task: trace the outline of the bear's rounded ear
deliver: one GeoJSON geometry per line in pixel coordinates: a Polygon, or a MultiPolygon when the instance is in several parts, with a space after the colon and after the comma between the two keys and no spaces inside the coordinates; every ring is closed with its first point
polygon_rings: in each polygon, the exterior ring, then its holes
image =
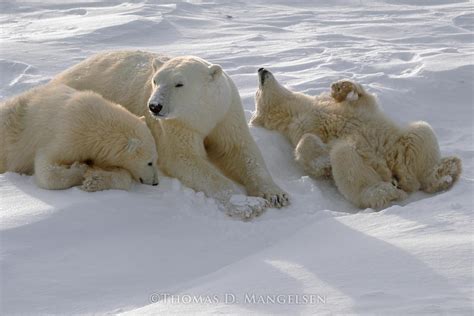
{"type": "Polygon", "coordinates": [[[137,149],[142,143],[140,139],[134,138],[130,138],[128,141],[128,142],[125,149],[127,150],[127,152],[131,153],[137,150],[137,149]]]}
{"type": "Polygon", "coordinates": [[[157,72],[157,71],[163,64],[164,63],[156,58],[154,59],[153,60],[152,65],[154,73],[155,72],[157,72]]]}
{"type": "Polygon", "coordinates": [[[221,75],[223,70],[222,70],[221,66],[216,64],[213,64],[208,67],[210,76],[211,76],[211,80],[215,80],[217,78],[221,75]]]}
{"type": "Polygon", "coordinates": [[[140,116],[139,118],[142,122],[146,123],[146,117],[144,116],[140,116]]]}

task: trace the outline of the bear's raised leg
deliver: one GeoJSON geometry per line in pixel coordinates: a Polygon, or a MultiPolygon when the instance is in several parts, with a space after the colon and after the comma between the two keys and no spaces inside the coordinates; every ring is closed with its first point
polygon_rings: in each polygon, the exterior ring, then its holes
{"type": "Polygon", "coordinates": [[[305,134],[300,140],[297,145],[294,152],[295,159],[302,167],[304,171],[314,178],[331,178],[331,168],[329,156],[329,149],[327,145],[323,143],[319,137],[313,134],[305,134]]]}
{"type": "Polygon", "coordinates": [[[38,186],[45,189],[55,190],[66,189],[81,184],[85,173],[89,167],[88,165],[76,162],[71,165],[61,165],[48,158],[45,154],[39,153],[35,159],[34,172],[35,181],[38,186]]]}
{"type": "Polygon", "coordinates": [[[435,133],[429,124],[421,121],[411,123],[399,141],[398,146],[403,149],[403,156],[404,160],[396,165],[396,174],[399,179],[400,187],[406,191],[408,190],[412,191],[420,189],[429,193],[434,193],[451,188],[461,174],[462,169],[461,160],[456,157],[451,157],[441,158],[438,142],[435,133]]]}
{"type": "Polygon", "coordinates": [[[227,175],[241,184],[245,186],[248,195],[263,198],[269,202],[271,207],[281,208],[289,204],[288,194],[276,185],[266,167],[265,163],[258,147],[250,134],[242,108],[230,110],[225,118],[211,133],[206,139],[206,148],[210,159],[227,175]]]}
{"type": "Polygon", "coordinates": [[[366,208],[380,209],[385,207],[392,201],[406,198],[406,193],[398,189],[391,183],[382,181],[382,179],[375,170],[366,164],[361,156],[357,152],[355,145],[347,141],[340,140],[331,148],[330,155],[333,177],[340,192],[350,201],[359,207],[366,208]]]}
{"type": "Polygon", "coordinates": [[[93,192],[111,189],[125,190],[129,190],[133,181],[130,172],[122,168],[115,167],[111,168],[104,169],[97,167],[90,167],[84,175],[84,179],[80,188],[81,189],[88,192],[93,192]]]}
{"type": "MultiPolygon", "coordinates": [[[[208,197],[213,198],[218,202],[219,208],[226,212],[230,216],[246,220],[259,215],[264,211],[267,205],[267,201],[261,198],[243,196],[235,184],[229,178],[225,177],[219,169],[209,161],[204,145],[204,141],[201,136],[183,126],[178,128],[176,124],[171,124],[166,129],[166,133],[161,134],[157,133],[157,129],[152,129],[155,139],[159,140],[157,144],[160,166],[163,171],[170,176],[178,178],[183,184],[199,192],[205,193],[208,197]]],[[[166,120],[160,124],[167,124],[166,120]]]]}
{"type": "Polygon", "coordinates": [[[331,85],[331,95],[337,102],[350,101],[355,101],[359,99],[365,92],[361,85],[349,80],[341,80],[336,82],[331,85]]]}
{"type": "Polygon", "coordinates": [[[427,177],[422,180],[422,191],[429,193],[433,193],[441,191],[450,189],[457,180],[461,174],[462,168],[461,160],[457,157],[446,157],[441,159],[440,163],[434,167],[427,177]]]}
{"type": "Polygon", "coordinates": [[[342,80],[336,82],[331,85],[331,95],[336,102],[359,109],[364,109],[370,113],[376,113],[380,111],[377,101],[376,97],[372,94],[365,91],[364,87],[360,84],[356,82],[348,80],[342,80]]]}

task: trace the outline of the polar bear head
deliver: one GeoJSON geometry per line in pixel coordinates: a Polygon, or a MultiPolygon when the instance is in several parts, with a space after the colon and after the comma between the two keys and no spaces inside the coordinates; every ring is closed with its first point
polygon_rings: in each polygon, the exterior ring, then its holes
{"type": "Polygon", "coordinates": [[[151,132],[146,124],[144,116],[140,118],[130,112],[122,106],[105,99],[100,94],[90,91],[78,91],[63,85],[52,85],[48,95],[55,95],[54,103],[58,103],[58,94],[62,93],[66,99],[66,105],[60,107],[56,126],[61,129],[61,136],[59,144],[65,144],[63,150],[65,155],[70,159],[85,161],[90,164],[106,168],[114,167],[127,170],[136,181],[152,185],[158,185],[158,173],[157,164],[158,156],[155,142],[151,132]]]}
{"type": "Polygon", "coordinates": [[[116,157],[119,161],[118,165],[129,171],[134,179],[138,182],[153,185],[158,185],[158,171],[157,160],[158,156],[154,139],[150,131],[145,122],[145,117],[140,117],[139,122],[133,129],[125,131],[121,140],[122,144],[117,148],[121,148],[116,157]]]}
{"type": "Polygon", "coordinates": [[[145,184],[154,185],[158,185],[158,156],[155,141],[145,121],[145,117],[137,117],[119,105],[104,100],[99,96],[95,96],[103,100],[100,107],[95,106],[95,111],[88,111],[93,114],[95,119],[91,119],[88,115],[88,123],[75,124],[79,126],[90,123],[88,130],[93,131],[85,148],[85,150],[90,158],[92,164],[112,166],[127,170],[131,175],[135,181],[145,184]]]}
{"type": "Polygon", "coordinates": [[[200,58],[190,56],[172,58],[156,70],[152,80],[153,90],[148,102],[148,108],[151,115],[157,119],[176,119],[197,130],[203,132],[210,131],[226,114],[230,106],[234,87],[228,77],[219,65],[212,64],[200,58]]]}
{"type": "Polygon", "coordinates": [[[259,87],[256,93],[256,109],[250,121],[251,125],[264,127],[270,129],[278,129],[274,125],[279,123],[282,119],[284,120],[291,115],[292,111],[298,107],[298,103],[307,103],[308,101],[304,96],[289,90],[279,83],[274,76],[269,70],[263,68],[259,68],[258,73],[259,87]]]}

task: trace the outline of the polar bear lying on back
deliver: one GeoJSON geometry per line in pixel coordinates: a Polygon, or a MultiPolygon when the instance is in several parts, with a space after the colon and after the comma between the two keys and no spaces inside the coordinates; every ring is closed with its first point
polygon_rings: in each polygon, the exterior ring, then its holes
{"type": "Polygon", "coordinates": [[[98,94],[91,92],[80,92],[64,85],[53,84],[33,89],[29,91],[0,104],[0,173],[10,171],[28,174],[35,173],[35,180],[39,187],[50,189],[64,189],[82,184],[82,190],[95,191],[107,189],[129,189],[132,179],[147,184],[158,184],[156,160],[157,154],[153,138],[144,121],[129,112],[121,106],[105,100],[98,94]]]}
{"type": "Polygon", "coordinates": [[[252,124],[281,132],[286,135],[295,147],[295,159],[313,177],[327,177],[332,175],[340,192],[349,200],[359,207],[382,208],[392,201],[406,198],[406,192],[421,190],[431,193],[449,189],[458,178],[461,172],[461,160],[456,157],[441,158],[438,143],[432,128],[425,122],[415,122],[404,128],[399,127],[381,112],[374,96],[366,92],[360,84],[345,80],[332,84],[332,95],[323,95],[314,97],[290,91],[278,83],[269,71],[262,68],[259,71],[259,88],[256,95],[256,112],[251,120],[252,124]]]}

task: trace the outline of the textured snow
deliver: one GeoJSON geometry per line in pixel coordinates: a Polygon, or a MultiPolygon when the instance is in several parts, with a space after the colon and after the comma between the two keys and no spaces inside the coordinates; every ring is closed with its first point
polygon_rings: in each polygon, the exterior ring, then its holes
{"type": "Polygon", "coordinates": [[[328,91],[331,82],[345,78],[360,81],[369,91],[377,93],[386,113],[402,124],[414,120],[427,120],[437,132],[443,155],[459,155],[463,161],[464,173],[452,190],[434,195],[414,193],[404,202],[378,212],[358,210],[345,201],[330,181],[317,181],[305,176],[293,160],[291,145],[279,134],[262,129],[250,128],[276,181],[289,192],[292,204],[281,210],[269,209],[254,221],[244,222],[227,217],[212,200],[181,185],[176,179],[162,177],[158,188],[136,184],[130,192],[116,191],[85,193],[76,188],[62,191],[47,191],[36,188],[31,177],[10,173],[0,175],[0,314],[26,314],[128,313],[157,315],[178,313],[265,314],[471,314],[473,306],[473,184],[474,180],[473,97],[473,52],[474,6],[468,1],[435,0],[413,1],[406,0],[268,1],[192,1],[175,3],[139,0],[122,3],[115,1],[43,1],[29,2],[7,0],[0,2],[0,100],[45,82],[58,72],[99,51],[113,49],[144,49],[174,55],[194,54],[222,65],[238,85],[248,119],[254,109],[254,94],[257,87],[256,71],[260,66],[272,69],[278,80],[292,89],[312,94],[328,91]],[[265,304],[255,298],[260,296],[282,295],[284,303],[265,304]],[[289,302],[291,296],[316,298],[313,303],[297,304],[289,302]]]}

